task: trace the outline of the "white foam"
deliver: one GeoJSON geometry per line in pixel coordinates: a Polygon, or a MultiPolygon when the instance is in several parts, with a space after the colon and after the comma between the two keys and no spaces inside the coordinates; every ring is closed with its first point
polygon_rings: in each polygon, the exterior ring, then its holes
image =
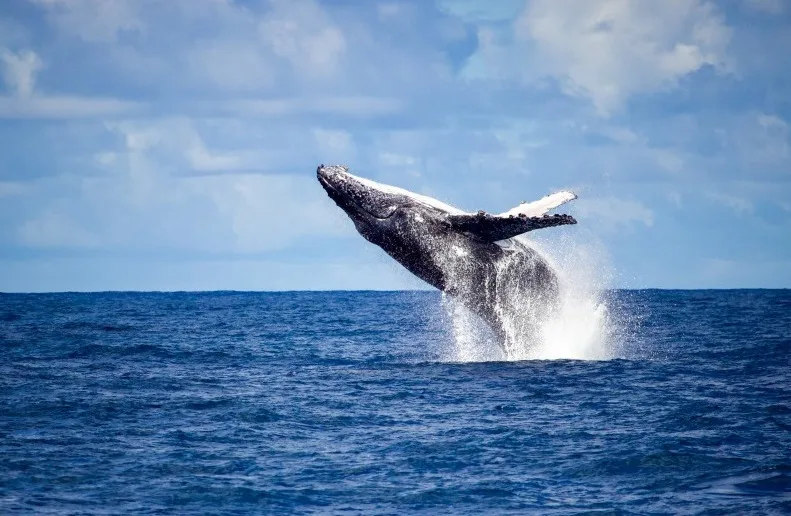
{"type": "MultiPolygon", "coordinates": [[[[609,261],[603,247],[595,242],[579,243],[567,238],[560,238],[545,243],[529,242],[555,269],[560,285],[560,298],[557,311],[540,316],[537,333],[529,324],[532,317],[536,317],[538,304],[546,302],[529,292],[509,293],[509,307],[500,311],[508,338],[505,350],[500,349],[487,325],[457,302],[443,295],[443,305],[447,313],[454,342],[444,358],[449,361],[470,362],[496,360],[553,360],[557,359],[602,360],[617,358],[619,348],[619,322],[608,306],[604,297],[604,290],[611,280],[609,261]]],[[[527,242],[526,236],[517,238],[527,242]]]]}

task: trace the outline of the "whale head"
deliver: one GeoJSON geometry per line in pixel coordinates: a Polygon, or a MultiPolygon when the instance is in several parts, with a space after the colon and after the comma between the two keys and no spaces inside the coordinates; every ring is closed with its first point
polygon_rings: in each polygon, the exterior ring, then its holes
{"type": "Polygon", "coordinates": [[[317,169],[317,177],[320,183],[328,194],[338,206],[346,212],[354,222],[373,223],[390,218],[396,210],[408,200],[397,192],[388,191],[385,185],[380,185],[372,181],[357,177],[349,173],[347,167],[334,165],[330,166],[320,165],[317,169]]]}
{"type": "Polygon", "coordinates": [[[338,165],[328,166],[320,165],[317,169],[317,178],[331,199],[350,217],[359,233],[373,243],[380,244],[379,240],[387,234],[389,239],[395,238],[397,234],[395,226],[400,226],[404,215],[414,216],[417,211],[426,215],[458,211],[452,207],[430,198],[396,187],[379,183],[350,174],[347,167],[338,165]]]}

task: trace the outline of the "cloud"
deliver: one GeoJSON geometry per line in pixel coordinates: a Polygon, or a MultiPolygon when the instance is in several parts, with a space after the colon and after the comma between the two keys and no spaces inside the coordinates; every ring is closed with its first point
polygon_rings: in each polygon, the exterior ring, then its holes
{"type": "Polygon", "coordinates": [[[109,98],[88,98],[63,96],[47,97],[34,97],[26,98],[0,97],[0,119],[64,119],[101,117],[127,115],[144,109],[145,105],[141,103],[109,98]]]}
{"type": "Polygon", "coordinates": [[[28,98],[33,92],[35,81],[35,74],[43,65],[37,54],[29,50],[25,50],[15,54],[7,49],[0,49],[0,58],[3,64],[3,76],[7,85],[14,95],[19,98],[28,98]]]}
{"type": "MultiPolygon", "coordinates": [[[[63,174],[43,179],[29,185],[25,193],[35,206],[20,224],[16,233],[20,245],[49,248],[190,250],[194,252],[244,254],[279,251],[302,243],[306,239],[340,237],[350,234],[350,225],[328,199],[309,171],[302,175],[249,173],[241,169],[254,161],[244,149],[210,150],[192,120],[177,119],[124,121],[107,124],[107,130],[116,136],[119,145],[94,152],[92,174],[63,174]],[[200,171],[223,170],[236,171],[229,175],[191,175],[181,173],[182,168],[200,171]]],[[[206,132],[212,123],[200,125],[206,132]]]]}
{"type": "Polygon", "coordinates": [[[728,194],[712,192],[706,193],[706,198],[711,201],[731,209],[740,215],[753,214],[754,208],[753,204],[749,201],[740,197],[733,196],[728,194]]]}
{"type": "Polygon", "coordinates": [[[75,223],[62,213],[48,210],[36,217],[27,221],[17,230],[21,243],[32,247],[49,248],[94,248],[99,246],[100,242],[98,237],[75,223]]]}
{"type": "Polygon", "coordinates": [[[306,114],[318,114],[341,115],[368,118],[397,113],[403,110],[406,104],[402,99],[388,97],[352,96],[310,96],[312,97],[294,98],[248,99],[228,100],[204,107],[219,114],[253,117],[257,116],[268,117],[277,117],[306,114]]]}
{"type": "Polygon", "coordinates": [[[575,210],[579,213],[579,221],[591,225],[604,232],[614,233],[621,229],[630,228],[637,224],[641,224],[647,227],[653,227],[655,216],[653,211],[639,202],[632,200],[626,200],[614,197],[603,197],[591,199],[581,199],[576,202],[575,210]]]}
{"type": "Polygon", "coordinates": [[[788,123],[777,116],[760,113],[756,115],[757,124],[760,128],[754,146],[760,161],[787,161],[791,154],[790,133],[788,123]]]}
{"type": "Polygon", "coordinates": [[[708,65],[726,72],[732,67],[727,51],[732,32],[713,4],[699,0],[680,0],[669,2],[606,0],[594,2],[581,2],[574,0],[531,0],[513,25],[511,35],[501,35],[494,29],[483,26],[479,32],[481,47],[471,62],[472,70],[487,69],[499,74],[516,72],[523,80],[535,83],[544,77],[555,78],[567,95],[591,99],[599,114],[608,115],[620,109],[633,96],[672,88],[684,77],[708,65]]]}
{"type": "Polygon", "coordinates": [[[96,162],[112,160],[135,151],[157,159],[158,166],[163,167],[171,174],[182,176],[218,173],[262,173],[282,174],[297,171],[307,173],[314,169],[318,160],[332,157],[349,159],[355,154],[355,146],[351,134],[343,130],[278,123],[272,124],[269,120],[253,118],[195,118],[180,116],[151,119],[127,120],[105,123],[105,127],[125,142],[126,148],[119,151],[94,150],[96,162]]]}
{"type": "Polygon", "coordinates": [[[45,9],[50,20],[61,29],[75,34],[85,41],[103,43],[116,41],[120,32],[141,31],[145,28],[140,16],[140,11],[147,3],[143,1],[113,0],[29,0],[34,4],[45,9]]]}
{"type": "MultiPolygon", "coordinates": [[[[224,90],[243,92],[253,92],[283,84],[290,74],[284,74],[284,64],[288,71],[311,80],[324,79],[336,75],[347,46],[343,31],[334,24],[320,5],[312,1],[291,2],[280,0],[271,0],[264,3],[267,9],[261,11],[232,3],[211,5],[204,2],[203,7],[213,11],[211,24],[226,29],[218,32],[221,36],[200,39],[195,43],[183,41],[173,50],[175,54],[186,53],[191,75],[202,77],[224,90]]],[[[188,11],[192,7],[191,3],[184,3],[181,8],[188,11]]]]}
{"type": "Polygon", "coordinates": [[[318,150],[322,157],[321,161],[328,163],[351,163],[356,159],[357,151],[353,136],[348,131],[316,128],[313,133],[318,146],[318,150]]]}
{"type": "Polygon", "coordinates": [[[77,118],[126,114],[143,108],[140,103],[108,98],[88,98],[68,96],[46,96],[35,93],[36,79],[35,74],[45,65],[37,54],[29,49],[14,53],[6,49],[0,49],[0,57],[3,67],[3,77],[12,96],[0,96],[0,119],[49,118],[55,119],[66,118],[77,118]]]}
{"type": "MultiPolygon", "coordinates": [[[[52,28],[51,37],[59,44],[50,52],[62,58],[53,64],[50,75],[73,72],[73,62],[66,63],[70,48],[80,52],[79,69],[102,70],[101,83],[112,86],[116,97],[119,91],[171,100],[229,100],[228,94],[238,95],[241,100],[256,97],[350,98],[402,96],[405,88],[413,92],[426,91],[434,82],[448,80],[455,61],[463,58],[441,47],[446,44],[463,45],[468,36],[467,28],[456,19],[440,16],[430,4],[406,5],[399,11],[411,12],[408,32],[402,23],[380,20],[375,4],[352,10],[334,2],[270,0],[247,2],[220,0],[173,0],[166,2],[146,0],[99,0],[35,0],[52,28]],[[397,38],[381,37],[385,32],[399,30],[397,38]],[[96,19],[104,8],[108,14],[96,19]]],[[[96,91],[96,77],[76,75],[67,80],[75,92],[96,91]]]]}
{"type": "Polygon", "coordinates": [[[217,41],[198,41],[186,53],[189,72],[195,77],[205,80],[223,90],[238,92],[254,92],[270,87],[275,83],[278,72],[277,67],[264,55],[259,47],[244,40],[229,39],[217,41]]]}
{"type": "Polygon", "coordinates": [[[440,10],[451,14],[458,17],[467,23],[507,22],[514,19],[522,10],[525,4],[525,0],[501,0],[497,2],[482,2],[478,0],[437,0],[437,5],[440,10]]]}
{"type": "MultiPolygon", "coordinates": [[[[177,166],[184,164],[187,171],[202,172],[230,171],[253,167],[253,160],[239,152],[216,152],[208,149],[203,139],[189,118],[176,118],[162,119],[152,123],[151,121],[135,122],[125,121],[106,124],[107,128],[123,137],[128,152],[144,153],[154,150],[161,151],[160,156],[166,158],[176,158],[169,161],[177,166]]],[[[114,165],[117,154],[112,154],[113,160],[105,153],[97,153],[97,159],[100,164],[114,165]]]]}
{"type": "Polygon", "coordinates": [[[271,0],[272,10],[260,23],[258,29],[259,36],[275,55],[290,62],[293,67],[310,76],[320,76],[334,73],[347,45],[343,32],[332,24],[326,14],[319,5],[311,1],[294,2],[290,0],[271,0]]]}

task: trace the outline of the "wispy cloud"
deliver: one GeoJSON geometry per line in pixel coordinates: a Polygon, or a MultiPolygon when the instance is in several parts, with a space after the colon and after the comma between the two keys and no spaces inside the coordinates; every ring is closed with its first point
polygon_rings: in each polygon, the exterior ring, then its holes
{"type": "Polygon", "coordinates": [[[67,215],[48,210],[41,214],[24,222],[18,229],[19,238],[22,243],[37,248],[94,248],[99,247],[100,241],[98,237],[69,219],[67,215]]]}
{"type": "Polygon", "coordinates": [[[706,193],[706,198],[711,201],[731,209],[740,215],[752,214],[755,208],[751,202],[743,198],[723,193],[711,192],[706,193]]]}
{"type": "Polygon", "coordinates": [[[350,97],[332,97],[313,96],[298,98],[250,99],[231,100],[201,106],[206,109],[221,114],[240,116],[266,116],[279,117],[293,115],[314,114],[346,115],[367,118],[396,113],[400,112],[405,106],[404,100],[394,98],[358,96],[350,97]]]}
{"type": "Polygon", "coordinates": [[[638,201],[613,197],[602,197],[604,198],[580,199],[575,208],[581,218],[586,219],[586,223],[592,226],[597,227],[607,232],[613,232],[621,229],[633,227],[636,223],[646,227],[650,227],[654,225],[655,214],[652,210],[638,201]]]}
{"type": "Polygon", "coordinates": [[[38,207],[20,225],[17,232],[20,244],[47,248],[140,249],[178,249],[214,253],[257,253],[285,249],[306,238],[349,235],[349,225],[315,185],[313,174],[296,175],[248,173],[241,169],[254,163],[253,157],[233,150],[218,152],[209,150],[191,121],[187,119],[158,120],[110,123],[107,129],[121,137],[121,145],[95,154],[94,159],[96,173],[90,176],[62,175],[37,181],[35,194],[47,193],[50,203],[38,207]],[[215,171],[236,171],[230,175],[195,175],[180,173],[184,168],[198,172],[215,171]]]}
{"type": "Polygon", "coordinates": [[[35,52],[27,49],[15,54],[7,49],[0,49],[0,57],[3,67],[3,78],[12,95],[0,96],[0,118],[12,119],[31,118],[81,118],[127,114],[138,110],[143,106],[139,103],[111,98],[98,98],[43,95],[35,91],[36,83],[36,73],[43,67],[44,63],[35,52]]]}
{"type": "Polygon", "coordinates": [[[124,0],[30,0],[30,2],[45,9],[48,17],[53,23],[62,30],[69,32],[88,42],[104,43],[116,41],[121,32],[142,31],[146,28],[141,18],[141,11],[146,7],[143,2],[124,0]]]}
{"type": "Polygon", "coordinates": [[[573,0],[531,0],[512,26],[512,33],[508,38],[483,32],[479,52],[474,58],[468,73],[481,75],[485,69],[500,74],[516,74],[530,82],[548,76],[557,80],[568,95],[590,98],[600,114],[607,115],[621,108],[630,97],[675,86],[680,79],[706,66],[726,71],[732,67],[726,51],[732,34],[722,16],[712,4],[697,0],[655,3],[642,1],[632,2],[609,0],[594,2],[577,2],[573,0]]]}
{"type": "Polygon", "coordinates": [[[34,52],[27,50],[18,53],[14,53],[6,49],[0,49],[0,59],[3,65],[3,77],[8,87],[17,98],[24,99],[29,97],[33,92],[35,81],[35,73],[42,67],[43,63],[34,52]]]}
{"type": "Polygon", "coordinates": [[[0,97],[0,118],[11,119],[69,119],[90,118],[125,115],[132,114],[143,110],[145,106],[141,103],[109,98],[55,97],[32,96],[27,98],[5,97],[0,97]]]}

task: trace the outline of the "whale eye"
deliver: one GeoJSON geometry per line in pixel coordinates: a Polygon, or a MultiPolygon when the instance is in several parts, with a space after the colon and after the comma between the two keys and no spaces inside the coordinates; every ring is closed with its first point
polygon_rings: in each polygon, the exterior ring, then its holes
{"type": "Polygon", "coordinates": [[[391,217],[396,213],[398,209],[398,205],[389,205],[384,207],[376,214],[377,218],[383,219],[387,219],[391,217]]]}

